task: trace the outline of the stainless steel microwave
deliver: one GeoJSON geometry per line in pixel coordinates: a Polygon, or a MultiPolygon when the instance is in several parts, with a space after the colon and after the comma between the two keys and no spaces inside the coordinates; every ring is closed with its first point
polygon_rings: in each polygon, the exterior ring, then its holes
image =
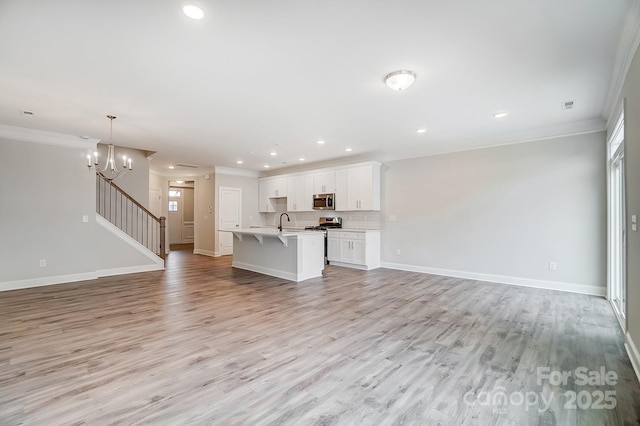
{"type": "Polygon", "coordinates": [[[313,210],[335,210],[335,203],[334,205],[335,194],[331,193],[332,194],[313,194],[313,210]]]}

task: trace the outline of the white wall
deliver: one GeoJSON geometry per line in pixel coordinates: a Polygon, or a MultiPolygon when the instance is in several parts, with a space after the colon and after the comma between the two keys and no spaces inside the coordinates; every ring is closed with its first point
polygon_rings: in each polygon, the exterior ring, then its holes
{"type": "Polygon", "coordinates": [[[383,166],[383,242],[382,259],[388,266],[494,280],[498,281],[602,294],[606,286],[606,224],[605,133],[595,133],[463,152],[390,162],[383,166]],[[557,262],[557,271],[549,271],[549,261],[557,262]],[[398,221],[389,221],[390,215],[395,215],[398,221]]]}
{"type": "Polygon", "coordinates": [[[632,341],[633,350],[630,354],[638,375],[640,372],[640,355],[637,350],[640,345],[640,232],[631,230],[631,219],[632,215],[640,216],[640,50],[636,50],[634,58],[626,78],[622,95],[625,99],[625,176],[626,184],[625,193],[626,201],[627,240],[627,328],[629,337],[632,341]]]}
{"type": "MultiPolygon", "coordinates": [[[[84,140],[78,137],[15,127],[0,125],[0,197],[2,204],[0,211],[0,234],[2,241],[0,252],[0,290],[98,278],[100,271],[108,270],[110,274],[122,273],[161,268],[156,262],[147,258],[138,258],[135,262],[130,258],[116,257],[106,258],[99,252],[100,237],[96,223],[95,172],[87,169],[85,156],[96,148],[96,140],[84,140]],[[40,267],[40,260],[46,260],[46,267],[40,267]],[[82,222],[85,215],[88,222],[82,222]]],[[[122,240],[108,243],[119,252],[126,250],[126,244],[122,240]]],[[[148,189],[145,198],[148,204],[148,189]]]]}
{"type": "Polygon", "coordinates": [[[1,201],[0,216],[0,283],[11,281],[91,273],[96,270],[96,261],[93,252],[95,242],[95,172],[88,171],[86,164],[86,153],[83,149],[0,139],[0,197],[1,201]],[[38,264],[41,259],[46,260],[46,267],[42,268],[38,264]],[[83,223],[82,218],[87,215],[89,222],[83,223]]]}
{"type": "Polygon", "coordinates": [[[215,241],[215,176],[212,172],[207,174],[194,178],[195,189],[194,216],[194,226],[195,230],[194,239],[194,253],[214,256],[216,250],[215,241]]]}

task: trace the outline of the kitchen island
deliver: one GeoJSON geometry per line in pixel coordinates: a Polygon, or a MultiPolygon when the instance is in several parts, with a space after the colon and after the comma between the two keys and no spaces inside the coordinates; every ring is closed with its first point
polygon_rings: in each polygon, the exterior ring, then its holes
{"type": "Polygon", "coordinates": [[[297,282],[321,276],[324,268],[324,232],[300,230],[280,230],[272,228],[248,228],[234,230],[233,253],[232,267],[243,269],[297,282]]]}

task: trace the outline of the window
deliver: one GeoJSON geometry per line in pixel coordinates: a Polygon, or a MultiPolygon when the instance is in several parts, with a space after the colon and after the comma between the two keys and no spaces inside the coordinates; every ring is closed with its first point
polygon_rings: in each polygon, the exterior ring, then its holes
{"type": "Polygon", "coordinates": [[[179,190],[171,189],[173,190],[169,190],[169,197],[181,197],[181,191],[179,190]]]}
{"type": "Polygon", "coordinates": [[[178,210],[178,201],[169,201],[169,212],[177,212],[178,210]]]}

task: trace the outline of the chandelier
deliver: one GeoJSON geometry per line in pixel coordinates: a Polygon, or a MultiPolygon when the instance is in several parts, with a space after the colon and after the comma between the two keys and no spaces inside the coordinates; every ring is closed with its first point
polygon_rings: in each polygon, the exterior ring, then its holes
{"type": "Polygon", "coordinates": [[[110,137],[105,165],[101,168],[98,163],[98,151],[94,152],[93,161],[91,155],[87,155],[88,166],[89,170],[93,169],[108,181],[113,181],[123,176],[132,170],[132,159],[122,155],[120,159],[122,162],[122,169],[118,169],[118,163],[115,152],[115,147],[113,144],[113,140],[112,136],[113,132],[113,121],[117,117],[112,115],[107,115],[107,117],[110,121],[110,137]]]}

